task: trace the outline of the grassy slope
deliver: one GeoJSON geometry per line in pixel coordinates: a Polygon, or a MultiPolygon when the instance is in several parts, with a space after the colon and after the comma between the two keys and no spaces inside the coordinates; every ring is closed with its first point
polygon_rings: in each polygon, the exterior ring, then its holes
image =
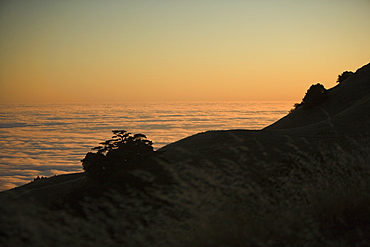
{"type": "Polygon", "coordinates": [[[4,197],[41,202],[45,204],[50,204],[60,200],[60,198],[67,196],[77,190],[78,190],[84,186],[86,182],[86,179],[83,173],[76,173],[74,174],[69,174],[61,175],[43,179],[23,185],[7,191],[1,193],[3,197],[4,197]]]}

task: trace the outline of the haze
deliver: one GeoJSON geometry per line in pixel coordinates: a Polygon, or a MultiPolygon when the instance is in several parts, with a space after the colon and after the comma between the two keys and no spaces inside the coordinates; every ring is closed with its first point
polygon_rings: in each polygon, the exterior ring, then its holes
{"type": "Polygon", "coordinates": [[[243,0],[224,1],[190,0],[90,1],[2,0],[0,4],[0,103],[97,102],[109,101],[196,100],[208,101],[221,100],[300,100],[304,91],[312,84],[320,82],[328,88],[334,86],[338,74],[346,70],[355,70],[370,61],[370,0],[314,0],[310,1],[290,0],[251,1],[243,0]]]}

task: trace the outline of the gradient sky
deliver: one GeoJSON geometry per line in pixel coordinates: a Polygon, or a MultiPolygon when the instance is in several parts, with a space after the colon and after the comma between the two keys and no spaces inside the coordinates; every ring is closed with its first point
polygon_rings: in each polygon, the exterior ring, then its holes
{"type": "Polygon", "coordinates": [[[338,74],[346,70],[354,70],[370,62],[370,0],[205,0],[103,0],[66,0],[62,1],[46,0],[1,0],[0,5],[0,103],[94,102],[144,100],[202,100],[206,101],[223,100],[285,100],[300,101],[309,85],[320,82],[329,88],[335,85],[338,74]]]}

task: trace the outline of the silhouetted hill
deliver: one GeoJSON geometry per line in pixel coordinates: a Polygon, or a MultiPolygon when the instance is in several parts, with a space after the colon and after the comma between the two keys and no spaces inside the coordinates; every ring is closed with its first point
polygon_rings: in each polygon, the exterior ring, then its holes
{"type": "Polygon", "coordinates": [[[307,109],[300,107],[281,119],[269,126],[265,128],[270,130],[275,129],[287,129],[299,127],[317,123],[321,121],[329,121],[336,115],[348,110],[353,111],[358,111],[367,114],[366,110],[361,108],[367,104],[361,106],[355,104],[357,103],[361,104],[370,94],[370,63],[357,70],[354,74],[344,81],[336,86],[328,90],[328,99],[313,109],[307,109]]]}
{"type": "MultiPolygon", "coordinates": [[[[191,136],[161,148],[161,161],[157,164],[173,178],[171,183],[155,184],[143,188],[124,181],[119,181],[120,186],[115,186],[114,182],[104,186],[86,177],[84,173],[62,175],[37,181],[0,193],[0,243],[8,246],[312,246],[370,246],[370,211],[368,206],[370,201],[370,63],[335,87],[328,90],[328,99],[313,108],[299,108],[268,127],[258,131],[242,130],[209,131],[191,136]]],[[[156,170],[141,167],[136,173],[149,181],[154,181],[156,170]]]]}
{"type": "Polygon", "coordinates": [[[330,145],[334,142],[341,143],[349,148],[348,138],[359,140],[370,137],[370,63],[360,69],[345,81],[333,88],[328,90],[329,95],[328,99],[316,107],[308,109],[301,107],[269,126],[260,131],[237,130],[219,131],[212,131],[198,134],[168,145],[161,150],[166,151],[167,158],[175,163],[187,159],[195,163],[199,163],[206,159],[216,163],[223,162],[224,158],[235,160],[239,156],[243,156],[258,160],[278,160],[296,151],[292,146],[306,151],[319,152],[323,145],[330,145]]]}

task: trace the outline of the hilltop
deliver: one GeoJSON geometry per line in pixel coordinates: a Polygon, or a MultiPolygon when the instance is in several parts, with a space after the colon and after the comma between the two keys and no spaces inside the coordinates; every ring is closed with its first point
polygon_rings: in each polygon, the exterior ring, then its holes
{"type": "MultiPolygon", "coordinates": [[[[352,246],[356,243],[369,246],[370,214],[368,207],[370,200],[370,148],[370,64],[367,64],[336,86],[326,91],[326,99],[313,107],[298,107],[286,116],[262,130],[239,130],[209,131],[190,136],[159,149],[161,172],[172,178],[161,183],[151,182],[145,188],[122,179],[116,187],[113,182],[108,187],[93,181],[81,173],[62,175],[37,181],[0,193],[0,233],[0,240],[7,246],[67,246],[267,246],[352,246]]],[[[158,170],[144,166],[133,171],[138,177],[154,182],[159,175],[158,170]]]]}

